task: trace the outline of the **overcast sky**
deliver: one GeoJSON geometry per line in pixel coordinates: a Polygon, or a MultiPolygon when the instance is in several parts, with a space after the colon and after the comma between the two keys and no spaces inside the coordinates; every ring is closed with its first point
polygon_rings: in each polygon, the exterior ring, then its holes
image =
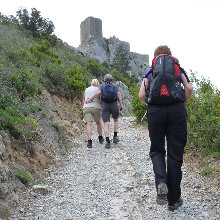
{"type": "Polygon", "coordinates": [[[203,75],[219,88],[220,88],[220,64],[219,60],[220,54],[220,0],[137,0],[133,1],[125,0],[64,0],[60,1],[50,0],[4,0],[0,7],[0,12],[6,15],[16,15],[16,11],[22,6],[26,8],[30,12],[32,7],[41,12],[41,16],[50,20],[54,23],[56,35],[71,46],[78,47],[80,43],[80,23],[88,17],[91,16],[102,19],[102,24],[103,36],[108,38],[114,35],[123,41],[129,42],[131,51],[143,54],[148,54],[152,61],[154,50],[158,45],[165,44],[171,47],[172,55],[178,58],[181,65],[187,70],[191,69],[199,75],[203,75]]]}

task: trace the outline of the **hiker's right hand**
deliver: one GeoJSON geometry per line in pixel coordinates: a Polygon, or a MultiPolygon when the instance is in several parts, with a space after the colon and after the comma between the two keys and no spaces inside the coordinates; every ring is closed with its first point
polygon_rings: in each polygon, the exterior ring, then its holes
{"type": "Polygon", "coordinates": [[[123,114],[124,112],[124,107],[121,107],[120,110],[123,114]]]}

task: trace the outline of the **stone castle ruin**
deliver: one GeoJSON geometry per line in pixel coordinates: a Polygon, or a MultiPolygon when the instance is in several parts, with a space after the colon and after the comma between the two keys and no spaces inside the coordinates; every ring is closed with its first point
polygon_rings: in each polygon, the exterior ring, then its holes
{"type": "Polygon", "coordinates": [[[97,60],[101,63],[105,61],[112,62],[116,50],[119,45],[122,45],[125,51],[128,53],[130,61],[131,73],[133,72],[138,78],[142,77],[149,67],[149,55],[143,55],[136,53],[130,51],[130,43],[120,40],[114,36],[107,39],[103,37],[102,28],[102,20],[98,18],[88,17],[81,23],[80,28],[80,40],[81,42],[78,48],[78,50],[87,55],[97,60]]]}
{"type": "Polygon", "coordinates": [[[101,19],[90,17],[89,17],[82,22],[80,26],[80,32],[81,30],[80,37],[81,43],[86,42],[87,38],[92,36],[96,39],[102,40],[103,39],[102,30],[102,23],[101,19]]]}

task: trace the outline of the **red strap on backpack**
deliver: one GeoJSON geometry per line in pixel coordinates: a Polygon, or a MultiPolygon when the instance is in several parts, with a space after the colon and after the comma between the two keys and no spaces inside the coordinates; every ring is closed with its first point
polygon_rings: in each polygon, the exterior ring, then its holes
{"type": "Polygon", "coordinates": [[[166,56],[164,55],[172,57],[175,61],[175,76],[178,77],[180,73],[180,70],[179,63],[178,59],[170,55],[166,54],[161,54],[159,55],[152,60],[153,73],[152,74],[154,78],[154,67],[157,59],[161,56],[166,56]]]}
{"type": "Polygon", "coordinates": [[[175,61],[175,76],[178,77],[180,73],[180,69],[178,63],[179,65],[179,63],[178,59],[170,55],[170,57],[172,57],[175,61]]]}

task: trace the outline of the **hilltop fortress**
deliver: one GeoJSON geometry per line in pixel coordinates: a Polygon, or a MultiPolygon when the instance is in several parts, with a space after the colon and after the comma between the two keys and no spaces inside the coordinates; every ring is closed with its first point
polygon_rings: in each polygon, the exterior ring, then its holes
{"type": "Polygon", "coordinates": [[[120,40],[114,36],[107,39],[103,37],[102,28],[102,20],[98,18],[88,17],[81,23],[80,28],[80,44],[78,50],[86,54],[92,58],[96,59],[101,63],[105,61],[112,62],[116,49],[120,45],[122,45],[124,49],[129,55],[131,71],[132,72],[140,78],[146,72],[149,67],[149,55],[144,55],[132,52],[130,52],[130,43],[120,40]]]}

